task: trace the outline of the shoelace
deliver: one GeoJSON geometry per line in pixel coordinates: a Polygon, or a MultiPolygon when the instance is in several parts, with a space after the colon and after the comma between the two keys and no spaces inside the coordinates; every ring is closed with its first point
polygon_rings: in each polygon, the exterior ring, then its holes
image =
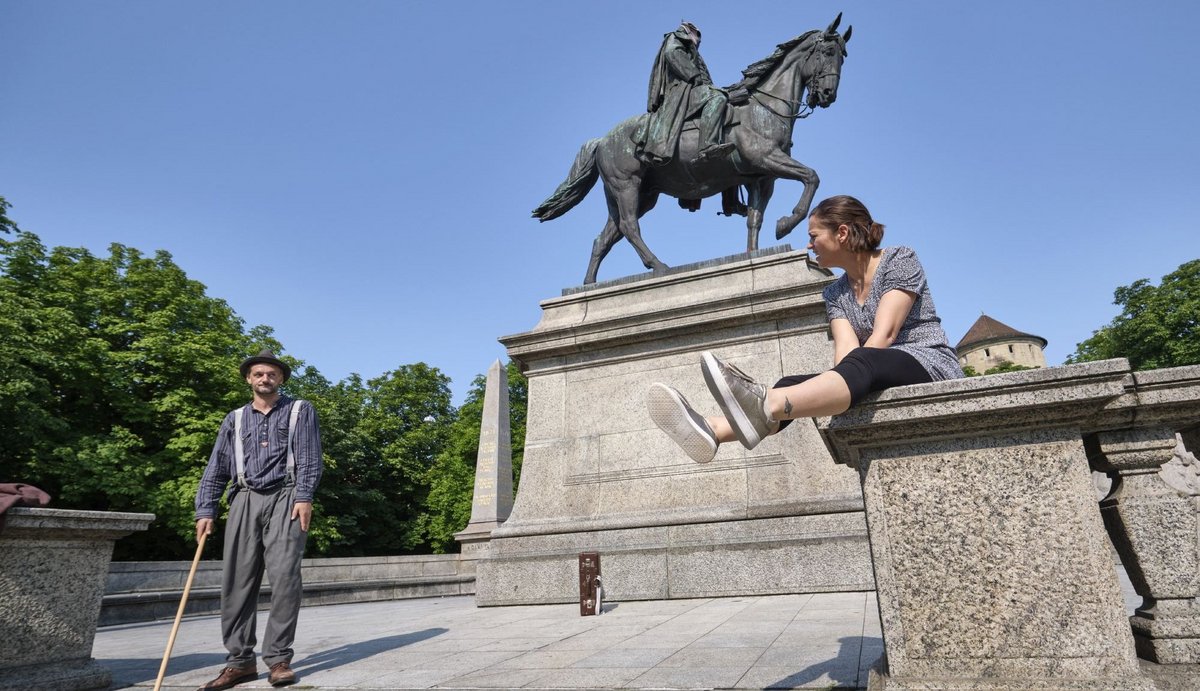
{"type": "Polygon", "coordinates": [[[748,387],[761,386],[736,366],[729,363],[722,362],[723,366],[745,382],[748,387]]]}
{"type": "MultiPolygon", "coordinates": [[[[732,372],[743,381],[743,385],[755,395],[765,399],[766,391],[766,386],[755,381],[734,365],[722,362],[725,368],[732,372]]],[[[763,412],[766,419],[768,427],[772,429],[779,429],[780,421],[775,419],[763,412]]]]}

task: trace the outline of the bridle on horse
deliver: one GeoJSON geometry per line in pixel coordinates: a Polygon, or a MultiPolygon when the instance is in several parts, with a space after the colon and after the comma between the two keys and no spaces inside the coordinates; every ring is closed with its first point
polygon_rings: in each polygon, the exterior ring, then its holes
{"type": "MultiPolygon", "coordinates": [[[[791,100],[756,89],[751,92],[751,98],[769,112],[783,120],[794,120],[806,118],[815,111],[806,100],[791,100]],[[788,105],[788,113],[780,113],[762,101],[758,96],[765,96],[788,105]],[[793,109],[798,109],[793,113],[793,109]]],[[[809,84],[816,84],[828,77],[832,76],[833,69],[831,68],[823,73],[809,80],[809,84]]],[[[815,42],[804,59],[805,64],[810,60],[825,39],[820,40],[815,42]]],[[[811,85],[807,88],[811,91],[811,85]]]]}

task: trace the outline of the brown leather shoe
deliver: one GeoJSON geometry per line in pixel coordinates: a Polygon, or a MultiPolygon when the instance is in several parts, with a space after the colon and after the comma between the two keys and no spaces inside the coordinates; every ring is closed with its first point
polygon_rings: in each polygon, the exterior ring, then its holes
{"type": "Polygon", "coordinates": [[[277,687],[285,686],[295,683],[297,679],[295,673],[291,670],[288,662],[284,661],[275,664],[271,666],[268,680],[271,685],[277,687]]]}
{"type": "Polygon", "coordinates": [[[223,669],[220,675],[203,686],[199,687],[198,691],[222,691],[233,687],[240,683],[257,679],[258,673],[255,666],[241,668],[235,667],[227,667],[223,669]]]}

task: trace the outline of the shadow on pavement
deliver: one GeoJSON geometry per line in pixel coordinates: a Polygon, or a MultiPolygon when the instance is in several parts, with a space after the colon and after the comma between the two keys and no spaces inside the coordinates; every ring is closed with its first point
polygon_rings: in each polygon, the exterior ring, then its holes
{"type": "MultiPolygon", "coordinates": [[[[788,676],[767,685],[769,689],[788,689],[801,687],[826,675],[833,683],[835,688],[859,688],[859,672],[862,649],[869,647],[874,648],[882,645],[882,639],[874,637],[866,637],[850,636],[839,639],[840,649],[834,658],[817,663],[788,676]]],[[[865,680],[861,686],[865,687],[865,680]]]]}
{"type": "MultiPolygon", "coordinates": [[[[141,658],[112,659],[112,658],[96,660],[113,674],[112,688],[116,689],[156,680],[162,657],[153,659],[141,658]]],[[[225,655],[221,653],[193,653],[171,657],[166,672],[168,677],[206,667],[219,668],[225,661],[225,655]]]]}
{"type": "Polygon", "coordinates": [[[293,662],[292,667],[298,674],[310,674],[347,665],[380,653],[385,652],[416,643],[448,632],[447,628],[431,628],[420,631],[374,639],[341,646],[307,656],[302,659],[293,662]]]}

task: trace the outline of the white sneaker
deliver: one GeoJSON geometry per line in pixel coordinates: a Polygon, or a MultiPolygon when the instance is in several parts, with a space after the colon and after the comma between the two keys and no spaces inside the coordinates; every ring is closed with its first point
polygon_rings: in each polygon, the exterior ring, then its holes
{"type": "Polygon", "coordinates": [[[702,353],[702,370],[710,392],[719,404],[739,441],[748,449],[754,448],[767,436],[779,431],[780,423],[767,417],[764,409],[767,387],[754,381],[737,367],[721,361],[710,352],[702,353]]]}
{"type": "Polygon", "coordinates": [[[646,400],[650,418],[663,431],[696,463],[707,463],[715,457],[718,443],[713,432],[704,417],[695,412],[677,390],[660,383],[655,383],[648,388],[646,400]]]}

